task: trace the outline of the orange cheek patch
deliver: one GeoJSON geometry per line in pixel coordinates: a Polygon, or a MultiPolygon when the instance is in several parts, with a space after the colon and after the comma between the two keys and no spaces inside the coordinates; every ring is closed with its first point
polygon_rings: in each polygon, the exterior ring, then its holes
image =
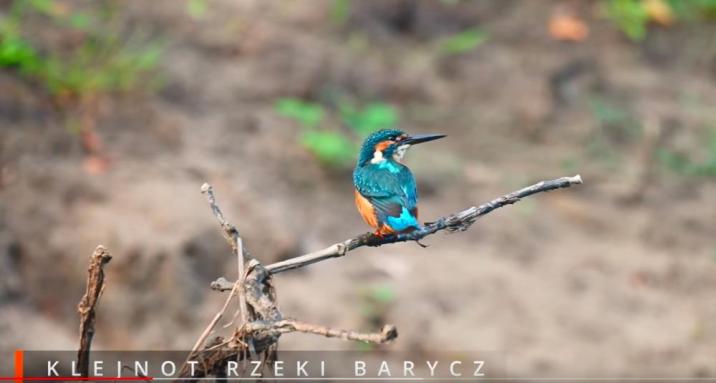
{"type": "Polygon", "coordinates": [[[358,210],[361,216],[366,223],[370,226],[376,228],[378,227],[377,217],[376,217],[374,209],[371,203],[357,191],[355,191],[355,202],[358,210]]]}
{"type": "Polygon", "coordinates": [[[384,141],[379,143],[375,146],[375,150],[381,152],[392,144],[394,142],[393,141],[389,141],[384,141]]]}

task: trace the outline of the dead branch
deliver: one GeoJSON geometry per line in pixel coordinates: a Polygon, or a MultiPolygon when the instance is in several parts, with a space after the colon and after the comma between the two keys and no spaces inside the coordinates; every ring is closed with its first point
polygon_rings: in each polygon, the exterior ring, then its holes
{"type": "MultiPolygon", "coordinates": [[[[236,254],[238,247],[238,241],[240,238],[239,232],[237,228],[226,220],[222,212],[218,206],[213,192],[213,188],[208,183],[204,183],[201,187],[201,192],[205,194],[213,214],[218,221],[222,229],[222,233],[227,241],[236,254]]],[[[242,249],[242,253],[244,257],[245,263],[250,258],[247,253],[247,252],[242,249]]]]}
{"type": "Polygon", "coordinates": [[[281,334],[293,332],[304,332],[347,340],[374,343],[386,343],[397,338],[397,329],[391,325],[385,325],[379,333],[366,333],[350,330],[341,330],[284,318],[276,303],[276,293],[271,279],[273,274],[305,266],[331,258],[339,257],[354,249],[364,246],[375,246],[408,241],[416,241],[439,231],[455,232],[467,230],[477,219],[500,207],[515,203],[527,196],[583,183],[579,175],[541,182],[495,199],[477,207],[473,207],[426,224],[420,229],[410,233],[379,237],[370,232],[330,246],[322,250],[266,266],[254,259],[244,247],[238,230],[226,220],[217,203],[210,185],[204,184],[201,191],[206,194],[210,206],[222,229],[224,236],[238,258],[239,266],[238,282],[232,283],[221,277],[211,284],[212,289],[221,291],[232,290],[229,298],[199,338],[188,359],[199,361],[192,376],[184,367],[178,376],[181,382],[190,382],[202,377],[219,373],[228,360],[242,360],[248,358],[250,353],[262,354],[264,361],[272,359],[277,347],[278,340],[281,334]],[[242,322],[229,339],[216,338],[204,346],[206,339],[237,291],[242,315],[242,322]]]}
{"type": "Polygon", "coordinates": [[[78,309],[80,316],[80,347],[78,353],[78,370],[83,377],[89,376],[89,356],[91,345],[95,330],[94,328],[95,320],[95,310],[105,286],[104,281],[105,277],[103,268],[112,258],[110,254],[104,247],[100,245],[95,250],[90,259],[86,289],[85,293],[78,305],[78,309]]]}
{"type": "MultiPolygon", "coordinates": [[[[218,220],[225,238],[237,256],[239,264],[239,281],[230,285],[232,292],[223,306],[201,334],[187,360],[200,361],[191,375],[187,363],[181,368],[178,381],[189,382],[216,373],[227,360],[238,360],[247,358],[249,353],[263,354],[264,361],[270,359],[277,347],[277,342],[281,334],[292,332],[303,332],[349,340],[376,343],[385,343],[397,338],[397,329],[391,325],[385,325],[379,333],[367,333],[350,330],[341,330],[284,318],[276,304],[276,294],[268,270],[245,250],[238,230],[226,220],[217,203],[211,186],[205,183],[202,187],[214,215],[218,220]],[[234,333],[228,340],[217,337],[210,342],[206,343],[207,338],[225,312],[229,302],[238,291],[242,322],[234,333]]],[[[211,285],[227,286],[227,279],[220,278],[211,285]]]]}
{"type": "Polygon", "coordinates": [[[467,209],[426,224],[421,229],[408,233],[379,237],[372,233],[366,233],[339,243],[334,244],[324,249],[315,252],[265,266],[269,273],[274,274],[302,267],[331,258],[341,257],[350,251],[363,246],[377,246],[408,241],[416,241],[442,230],[450,232],[465,231],[479,218],[501,207],[515,203],[526,197],[534,194],[568,187],[582,183],[581,176],[565,177],[541,182],[499,197],[477,207],[471,207],[467,209]]]}
{"type": "Polygon", "coordinates": [[[249,332],[259,332],[264,331],[282,333],[297,332],[308,333],[346,340],[379,344],[386,343],[395,339],[398,335],[396,327],[392,325],[384,325],[379,333],[366,333],[349,330],[335,329],[324,326],[311,324],[291,319],[285,319],[281,321],[271,323],[258,321],[249,323],[243,330],[249,332]]]}
{"type": "Polygon", "coordinates": [[[238,283],[232,285],[229,290],[236,286],[239,300],[239,309],[241,322],[240,325],[248,322],[249,318],[248,308],[246,304],[245,290],[246,272],[245,264],[253,259],[248,252],[244,250],[243,243],[237,228],[226,220],[221,210],[217,204],[211,185],[204,183],[201,187],[201,192],[207,195],[207,200],[214,215],[217,219],[222,229],[222,233],[229,244],[232,248],[237,257],[238,270],[237,277],[238,283]]]}
{"type": "Polygon", "coordinates": [[[248,319],[248,309],[246,303],[244,285],[246,277],[245,264],[243,254],[243,243],[240,237],[237,240],[237,247],[236,252],[238,267],[237,273],[238,279],[237,281],[239,301],[240,325],[247,323],[248,319]]]}

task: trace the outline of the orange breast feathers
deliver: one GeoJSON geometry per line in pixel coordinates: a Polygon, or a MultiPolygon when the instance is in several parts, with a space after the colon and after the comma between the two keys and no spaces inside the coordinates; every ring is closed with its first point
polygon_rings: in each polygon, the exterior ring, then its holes
{"type": "Polygon", "coordinates": [[[375,210],[371,203],[356,190],[355,193],[355,202],[358,210],[361,216],[366,223],[370,226],[377,229],[376,234],[381,235],[391,234],[395,232],[389,226],[382,223],[379,223],[376,215],[375,210]]]}
{"type": "Polygon", "coordinates": [[[379,224],[375,212],[374,208],[371,203],[356,190],[355,191],[355,202],[358,210],[361,216],[366,223],[370,226],[374,228],[378,228],[379,224]]]}

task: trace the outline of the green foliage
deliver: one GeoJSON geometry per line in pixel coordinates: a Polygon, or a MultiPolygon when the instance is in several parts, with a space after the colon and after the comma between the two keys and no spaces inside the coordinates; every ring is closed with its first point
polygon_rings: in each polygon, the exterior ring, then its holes
{"type": "Polygon", "coordinates": [[[384,284],[378,284],[376,285],[364,287],[361,292],[361,312],[369,321],[378,322],[385,316],[390,305],[398,298],[392,286],[384,284]]]}
{"type": "Polygon", "coordinates": [[[203,18],[206,14],[208,6],[207,0],[187,0],[186,6],[186,10],[187,14],[196,19],[203,18]]]}
{"type": "Polygon", "coordinates": [[[315,128],[320,124],[324,116],[324,110],[322,105],[293,98],[284,98],[278,100],[275,105],[276,112],[281,116],[295,120],[301,124],[305,128],[315,128]]]}
{"type": "Polygon", "coordinates": [[[689,20],[693,20],[701,18],[708,19],[712,19],[716,17],[716,0],[666,0],[669,6],[680,19],[689,20]]]}
{"type": "Polygon", "coordinates": [[[301,144],[315,155],[320,162],[327,165],[337,167],[344,167],[352,163],[354,159],[356,148],[355,144],[343,134],[332,131],[306,130],[301,134],[301,144]]]}
{"type": "Polygon", "coordinates": [[[371,103],[360,109],[354,105],[347,103],[343,103],[340,107],[340,112],[343,122],[355,131],[359,136],[364,137],[377,130],[394,127],[398,124],[398,113],[392,106],[382,103],[371,103]]]}
{"type": "Polygon", "coordinates": [[[607,15],[631,40],[636,41],[643,40],[646,35],[647,27],[649,20],[649,15],[641,0],[609,0],[607,4],[607,15]]]}
{"type": "Polygon", "coordinates": [[[148,76],[155,68],[161,57],[162,49],[159,43],[144,43],[139,41],[136,35],[124,40],[119,39],[120,33],[106,26],[111,20],[112,11],[105,9],[101,9],[90,12],[79,11],[68,14],[58,11],[58,3],[53,0],[16,0],[12,3],[10,15],[0,21],[0,68],[15,69],[22,75],[41,84],[50,94],[79,96],[114,91],[126,91],[151,83],[148,76]],[[45,28],[51,28],[56,34],[73,33],[81,37],[81,43],[62,51],[58,51],[45,47],[41,50],[35,46],[33,41],[23,36],[23,28],[29,19],[39,17],[46,19],[45,28]]]}
{"type": "Polygon", "coordinates": [[[351,0],[333,0],[330,11],[330,15],[331,21],[335,24],[339,26],[344,25],[350,13],[351,4],[351,0]]]}
{"type": "Polygon", "coordinates": [[[68,59],[57,57],[48,57],[35,75],[43,81],[52,94],[68,93],[73,94],[86,94],[115,91],[128,91],[142,84],[145,79],[142,75],[151,70],[157,65],[162,51],[160,45],[154,44],[138,49],[123,47],[116,41],[107,40],[97,43],[89,42],[83,45],[73,52],[68,59]]]}
{"type": "Polygon", "coordinates": [[[295,121],[302,129],[300,137],[300,144],[314,155],[318,161],[327,166],[338,168],[347,168],[354,162],[361,140],[374,131],[381,129],[395,127],[399,119],[398,113],[392,106],[382,103],[371,103],[361,107],[347,101],[339,102],[336,118],[342,122],[349,128],[349,132],[336,128],[330,129],[322,126],[326,113],[327,108],[320,104],[293,98],[284,98],[276,101],[274,108],[277,114],[295,121]]]}
{"type": "Polygon", "coordinates": [[[660,0],[656,1],[642,0],[605,0],[606,16],[633,41],[641,41],[646,37],[648,30],[648,24],[653,20],[668,24],[673,21],[695,21],[701,19],[713,19],[716,15],[716,0],[660,0]]]}
{"type": "Polygon", "coordinates": [[[13,67],[17,68],[24,74],[31,74],[36,72],[41,65],[41,61],[35,49],[25,41],[15,36],[9,35],[4,35],[0,41],[0,67],[13,67]]]}
{"type": "Polygon", "coordinates": [[[27,0],[26,2],[37,11],[43,13],[47,15],[52,15],[55,8],[53,0],[27,0]]]}
{"type": "Polygon", "coordinates": [[[441,52],[445,54],[452,55],[467,53],[473,50],[487,41],[488,36],[487,33],[477,28],[471,28],[448,37],[441,40],[439,44],[441,52]]]}
{"type": "Polygon", "coordinates": [[[393,302],[396,298],[396,294],[392,287],[387,285],[378,285],[373,287],[370,291],[370,298],[376,302],[387,304],[393,302]]]}
{"type": "Polygon", "coordinates": [[[679,174],[687,176],[693,176],[712,177],[716,176],[716,129],[711,129],[703,143],[703,148],[706,154],[706,158],[701,161],[695,160],[685,154],[677,153],[661,147],[657,152],[657,158],[663,166],[679,174]]]}

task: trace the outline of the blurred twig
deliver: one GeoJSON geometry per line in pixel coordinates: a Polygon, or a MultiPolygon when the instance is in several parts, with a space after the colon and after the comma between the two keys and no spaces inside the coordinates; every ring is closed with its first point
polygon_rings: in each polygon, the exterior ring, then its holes
{"type": "Polygon", "coordinates": [[[103,268],[112,258],[110,254],[104,247],[100,245],[95,250],[90,259],[86,289],[85,293],[78,305],[78,310],[80,314],[80,347],[78,353],[78,369],[81,376],[85,377],[89,376],[89,356],[91,345],[95,330],[94,328],[95,320],[95,310],[105,286],[104,281],[104,272],[103,268]]]}

